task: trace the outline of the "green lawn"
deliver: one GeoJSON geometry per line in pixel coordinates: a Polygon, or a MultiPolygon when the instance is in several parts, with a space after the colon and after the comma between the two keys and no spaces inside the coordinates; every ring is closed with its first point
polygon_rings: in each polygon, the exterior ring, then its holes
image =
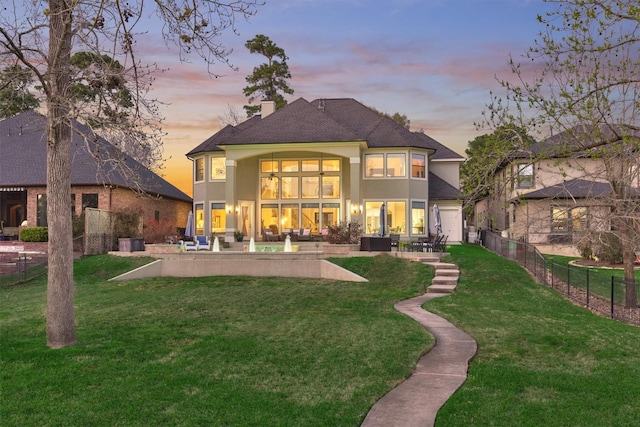
{"type": "Polygon", "coordinates": [[[553,291],[533,282],[530,276],[514,263],[470,244],[451,248],[451,261],[459,265],[461,273],[458,289],[453,296],[430,301],[425,307],[448,319],[478,340],[479,351],[471,365],[468,381],[441,409],[436,424],[443,426],[632,426],[640,424],[640,328],[599,317],[570,303],[553,291]]]}
{"type": "MultiPolygon", "coordinates": [[[[623,305],[625,297],[624,272],[623,268],[608,268],[569,266],[569,262],[576,260],[581,258],[553,255],[545,255],[546,262],[553,262],[553,268],[554,274],[566,283],[570,281],[571,285],[582,288],[586,290],[588,282],[589,288],[589,293],[605,300],[611,301],[611,280],[613,275],[614,281],[614,299],[617,304],[623,305]]],[[[635,279],[636,283],[640,284],[640,269],[635,269],[635,279]]]]}
{"type": "MultiPolygon", "coordinates": [[[[422,293],[432,273],[428,267],[392,257],[337,259],[333,261],[372,280],[368,283],[272,278],[220,277],[109,282],[105,280],[133,267],[136,259],[98,256],[76,262],[76,317],[79,345],[55,351],[45,347],[44,319],[46,291],[43,280],[0,289],[0,419],[3,426],[46,425],[138,426],[159,425],[359,426],[373,402],[410,373],[420,355],[434,343],[418,324],[392,309],[396,301],[422,293]]],[[[533,281],[520,267],[474,245],[451,246],[452,259],[462,270],[456,294],[429,302],[426,307],[455,323],[478,340],[479,350],[471,365],[467,383],[441,408],[436,424],[444,426],[633,426],[640,420],[640,329],[593,315],[533,281]]]]}
{"type": "Polygon", "coordinates": [[[44,320],[46,292],[44,281],[0,289],[1,397],[0,419],[3,426],[49,425],[146,425],[225,425],[358,426],[373,403],[383,394],[411,372],[419,355],[432,346],[433,341],[417,323],[393,310],[393,302],[423,293],[431,274],[429,267],[388,256],[340,260],[341,264],[372,280],[368,283],[350,283],[321,280],[233,277],[185,279],[168,278],[109,283],[105,280],[133,267],[134,258],[96,256],[76,262],[76,320],[79,345],[59,350],[46,349],[44,320]]]}

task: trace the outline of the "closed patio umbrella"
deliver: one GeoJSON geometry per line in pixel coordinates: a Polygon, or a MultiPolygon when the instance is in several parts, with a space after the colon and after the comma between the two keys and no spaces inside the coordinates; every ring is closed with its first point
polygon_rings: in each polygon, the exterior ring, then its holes
{"type": "Polygon", "coordinates": [[[386,210],[385,205],[383,202],[380,208],[380,228],[378,233],[381,237],[385,235],[386,223],[386,210]]]}
{"type": "Polygon", "coordinates": [[[437,204],[434,204],[433,208],[433,212],[435,224],[434,223],[436,234],[440,234],[442,232],[442,228],[441,219],[439,208],[437,204]]]}
{"type": "Polygon", "coordinates": [[[194,237],[195,235],[195,229],[193,213],[192,211],[189,212],[185,231],[185,237],[194,237]]]}

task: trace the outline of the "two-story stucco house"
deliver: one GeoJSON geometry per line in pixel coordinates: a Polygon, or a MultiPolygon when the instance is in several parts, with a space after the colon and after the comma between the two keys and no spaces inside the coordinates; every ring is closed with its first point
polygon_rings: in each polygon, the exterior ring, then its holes
{"type": "Polygon", "coordinates": [[[459,190],[459,167],[464,159],[456,153],[424,134],[411,132],[391,119],[352,99],[319,99],[311,102],[301,98],[276,111],[274,102],[262,101],[262,113],[236,126],[228,125],[189,152],[186,156],[193,161],[193,192],[196,234],[218,233],[231,240],[235,230],[260,240],[263,230],[269,228],[280,234],[287,229],[310,228],[315,235],[330,225],[345,221],[360,223],[365,234],[380,233],[380,205],[385,204],[387,216],[384,234],[397,233],[405,240],[433,232],[432,207],[436,202],[440,209],[444,234],[449,235],[449,241],[460,241],[462,237],[462,211],[459,190]]]}
{"type": "MultiPolygon", "coordinates": [[[[518,153],[498,170],[494,177],[495,190],[492,195],[476,203],[474,215],[478,227],[495,231],[511,238],[526,241],[535,245],[544,252],[577,254],[576,247],[584,237],[588,235],[587,231],[611,231],[616,196],[610,183],[611,164],[620,163],[614,159],[608,166],[600,155],[588,149],[591,132],[577,126],[572,130],[557,134],[543,141],[533,144],[527,152],[518,153]]],[[[620,173],[625,173],[632,193],[637,196],[639,186],[637,169],[639,165],[638,161],[625,154],[624,161],[629,161],[628,170],[620,173]]],[[[615,134],[600,129],[597,134],[609,141],[624,145],[615,134]]]]}

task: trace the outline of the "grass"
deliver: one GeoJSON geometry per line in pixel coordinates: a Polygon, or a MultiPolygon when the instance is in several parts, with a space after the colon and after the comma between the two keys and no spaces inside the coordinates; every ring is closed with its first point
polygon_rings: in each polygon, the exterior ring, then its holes
{"type": "Polygon", "coordinates": [[[573,305],[555,292],[536,283],[516,264],[475,246],[463,245],[450,248],[451,258],[461,269],[460,285],[453,296],[430,301],[425,308],[448,319],[473,336],[478,342],[479,350],[471,365],[467,382],[445,405],[438,414],[436,425],[449,426],[469,425],[514,426],[636,426],[640,417],[640,408],[637,403],[640,395],[640,329],[597,316],[584,309],[573,305]]]}
{"type": "Polygon", "coordinates": [[[418,357],[434,343],[419,325],[392,309],[395,301],[422,293],[431,273],[429,267],[392,257],[344,259],[335,261],[372,280],[368,283],[250,277],[164,278],[111,283],[105,280],[149,260],[98,256],[76,261],[76,319],[79,345],[55,351],[45,347],[44,319],[46,291],[44,280],[1,289],[0,323],[2,404],[0,410],[1,425],[238,425],[285,425],[300,426],[359,425],[373,403],[384,393],[410,374],[418,357]]]}
{"type": "MultiPolygon", "coordinates": [[[[545,260],[553,262],[554,266],[554,274],[561,278],[565,283],[569,282],[574,286],[586,289],[589,283],[589,293],[610,301],[611,297],[611,278],[614,277],[614,299],[617,304],[624,304],[625,296],[624,271],[623,268],[611,268],[591,267],[569,266],[569,262],[580,259],[576,257],[553,255],[545,255],[545,260]]],[[[635,282],[640,285],[640,269],[635,269],[635,282]]],[[[640,290],[640,286],[636,288],[640,290]]]]}
{"type": "MultiPolygon", "coordinates": [[[[419,356],[434,343],[415,322],[393,311],[393,302],[424,292],[425,280],[432,277],[428,267],[387,256],[333,260],[372,281],[367,283],[271,278],[223,277],[142,280],[113,283],[105,280],[131,267],[132,259],[98,256],[76,262],[76,312],[79,345],[59,350],[46,349],[44,335],[45,283],[36,281],[20,286],[0,288],[1,425],[165,425],[358,426],[373,403],[411,372],[419,356]]],[[[553,291],[538,284],[517,265],[474,245],[450,246],[451,260],[461,267],[460,283],[454,295],[430,301],[427,306],[472,335],[479,343],[478,353],[471,363],[468,380],[439,411],[436,424],[444,426],[627,426],[638,425],[640,385],[640,329],[603,318],[570,303],[553,291]]]]}

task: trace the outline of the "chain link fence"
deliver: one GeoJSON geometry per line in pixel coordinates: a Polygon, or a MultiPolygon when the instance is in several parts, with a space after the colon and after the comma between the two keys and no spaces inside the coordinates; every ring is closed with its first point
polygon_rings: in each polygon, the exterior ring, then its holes
{"type": "Polygon", "coordinates": [[[9,286],[25,282],[41,276],[46,275],[47,269],[47,262],[48,258],[47,253],[41,252],[5,252],[0,254],[0,286],[9,286]]]}
{"type": "MultiPolygon", "coordinates": [[[[602,269],[597,269],[567,264],[560,264],[546,259],[534,246],[527,243],[508,239],[491,232],[483,231],[482,243],[486,248],[503,257],[513,260],[531,272],[539,281],[576,302],[603,315],[631,324],[640,325],[640,308],[628,309],[624,307],[626,287],[625,279],[611,274],[602,269]]],[[[635,291],[637,297],[640,286],[636,282],[635,291]]]]}

